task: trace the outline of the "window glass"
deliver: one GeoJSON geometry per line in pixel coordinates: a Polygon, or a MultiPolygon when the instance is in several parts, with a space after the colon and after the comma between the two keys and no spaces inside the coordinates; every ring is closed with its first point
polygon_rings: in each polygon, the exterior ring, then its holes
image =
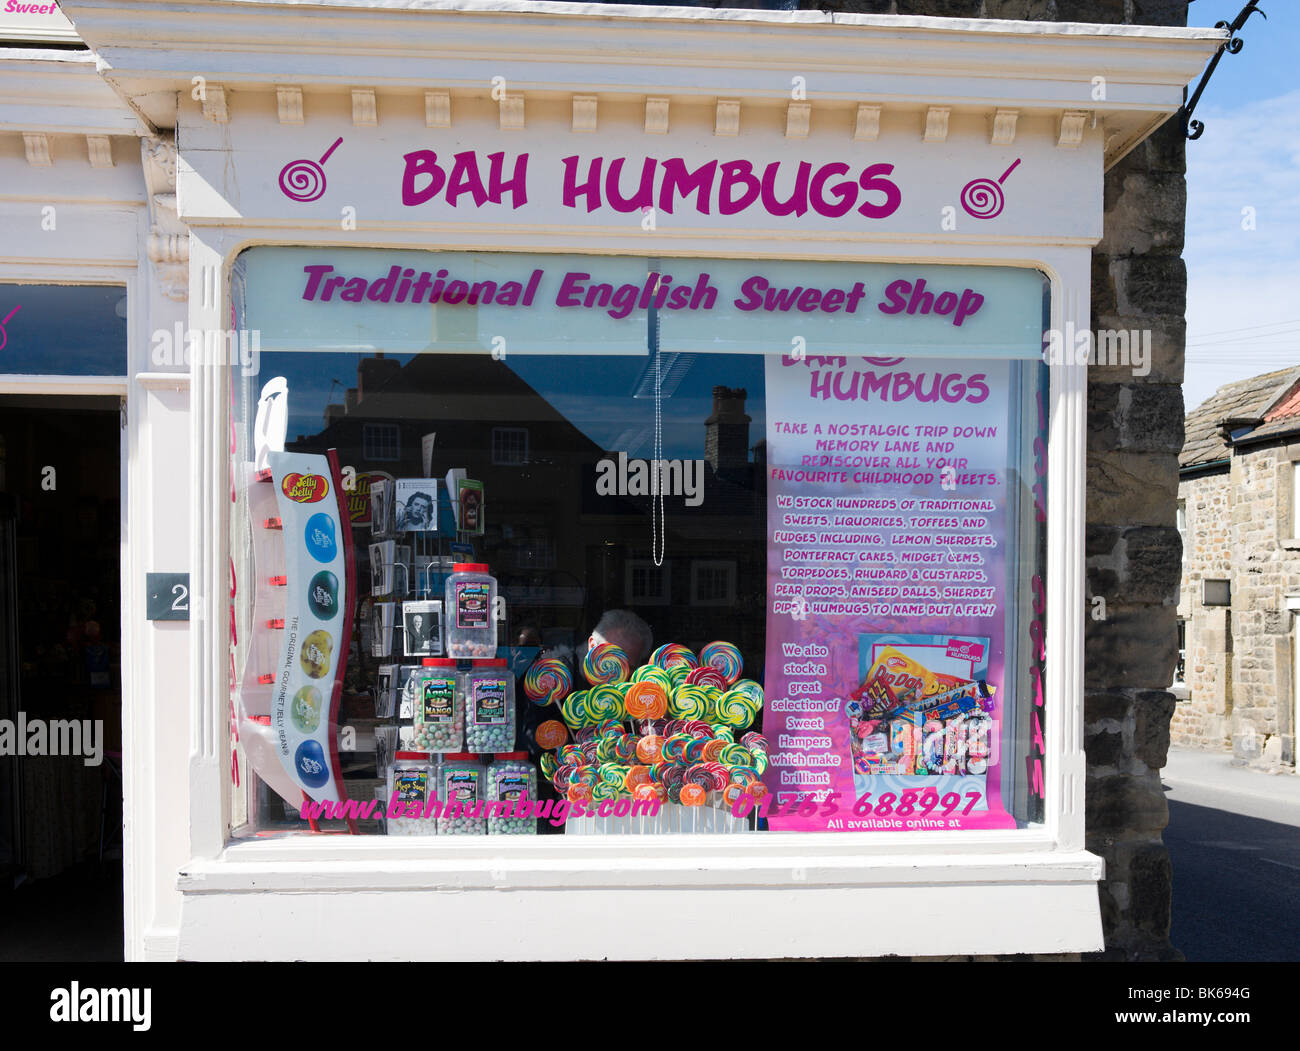
{"type": "Polygon", "coordinates": [[[852,831],[1017,828],[1041,820],[1044,765],[1042,683],[1047,369],[1041,364],[1043,277],[1028,271],[765,262],[250,249],[236,265],[236,315],[261,352],[235,369],[234,627],[240,742],[249,776],[237,808],[250,830],[302,830],[304,801],[382,800],[355,828],[378,835],[383,811],[425,820],[388,822],[388,834],[852,831]],[[531,305],[500,305],[488,323],[467,278],[455,304],[395,302],[402,285],[449,288],[460,273],[503,286],[536,281],[531,305]],[[519,763],[531,771],[524,792],[547,813],[503,826],[500,795],[519,763]],[[788,313],[846,307],[852,297],[861,314],[799,329],[788,313]],[[757,278],[786,290],[780,302],[740,311],[757,278]],[[350,280],[354,301],[320,302],[325,273],[350,280]]]}
{"type": "Polygon", "coordinates": [[[127,300],[125,287],[106,285],[51,285],[0,283],[0,373],[35,375],[124,376],[127,372],[127,300]]]}

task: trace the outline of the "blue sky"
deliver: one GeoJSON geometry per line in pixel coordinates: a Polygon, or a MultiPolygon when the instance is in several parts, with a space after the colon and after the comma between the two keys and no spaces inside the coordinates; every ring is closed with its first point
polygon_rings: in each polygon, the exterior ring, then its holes
{"type": "MultiPolygon", "coordinates": [[[[1185,255],[1188,271],[1188,341],[1184,399],[1189,410],[1204,401],[1223,383],[1300,363],[1300,91],[1294,76],[1296,52],[1300,47],[1300,5],[1294,0],[1262,0],[1268,21],[1254,15],[1240,35],[1246,44],[1238,55],[1225,55],[1195,114],[1206,126],[1203,137],[1187,146],[1188,211],[1185,255]],[[1243,230],[1243,208],[1254,208],[1255,230],[1243,230]]],[[[1196,0],[1189,9],[1189,24],[1206,25],[1236,16],[1245,0],[1196,0]]]]}

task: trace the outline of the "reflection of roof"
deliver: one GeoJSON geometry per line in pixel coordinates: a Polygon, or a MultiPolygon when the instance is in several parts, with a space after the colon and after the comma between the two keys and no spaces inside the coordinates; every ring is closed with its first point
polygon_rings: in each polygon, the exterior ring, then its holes
{"type": "Polygon", "coordinates": [[[1180,468],[1187,469],[1205,466],[1228,458],[1233,445],[1288,433],[1300,429],[1300,367],[1291,367],[1227,384],[1186,416],[1184,444],[1179,459],[1180,468]]]}

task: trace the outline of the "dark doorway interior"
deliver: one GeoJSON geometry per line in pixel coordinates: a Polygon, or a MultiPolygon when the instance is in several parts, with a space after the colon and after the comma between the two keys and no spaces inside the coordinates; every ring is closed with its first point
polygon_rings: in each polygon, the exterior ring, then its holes
{"type": "Polygon", "coordinates": [[[0,395],[0,721],[0,931],[0,960],[120,959],[122,954],[121,553],[121,411],[118,397],[65,397],[0,395]],[[39,750],[65,754],[21,754],[39,750]]]}

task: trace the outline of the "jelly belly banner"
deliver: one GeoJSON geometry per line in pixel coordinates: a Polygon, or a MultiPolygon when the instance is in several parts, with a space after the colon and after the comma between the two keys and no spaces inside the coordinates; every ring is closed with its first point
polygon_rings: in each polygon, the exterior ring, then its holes
{"type": "Polygon", "coordinates": [[[285,610],[282,627],[283,639],[271,706],[271,724],[280,761],[292,779],[315,801],[345,800],[337,751],[337,714],[351,634],[351,528],[341,526],[339,479],[331,459],[320,455],[272,452],[269,458],[285,549],[285,610]]]}
{"type": "Polygon", "coordinates": [[[767,358],[768,590],[765,733],[773,749],[765,781],[774,798],[767,819],[774,830],[831,831],[1004,828],[1016,825],[1001,803],[998,772],[1008,577],[1006,559],[1009,363],[993,359],[771,357],[767,358]]]}

